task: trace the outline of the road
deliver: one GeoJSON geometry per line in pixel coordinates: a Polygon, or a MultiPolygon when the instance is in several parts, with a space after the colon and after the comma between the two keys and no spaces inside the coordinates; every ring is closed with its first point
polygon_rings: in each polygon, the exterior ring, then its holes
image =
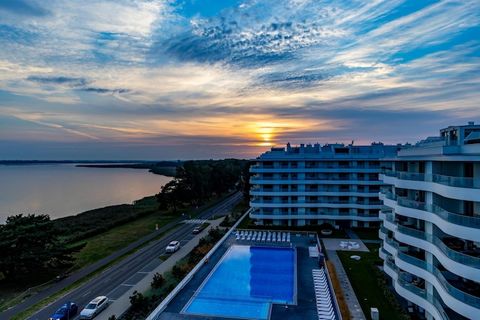
{"type": "MultiPolygon", "coordinates": [[[[193,238],[192,231],[196,224],[192,223],[185,223],[170,233],[158,240],[153,241],[149,244],[94,277],[56,301],[34,314],[30,319],[37,320],[41,319],[43,320],[48,319],[53,312],[66,301],[72,301],[78,304],[80,312],[89,301],[98,296],[105,295],[113,300],[119,297],[131,287],[138,282],[150,271],[154,269],[163,262],[158,257],[163,254],[168,243],[173,240],[177,240],[184,244],[193,238]]],[[[242,198],[242,193],[236,193],[215,206],[201,213],[196,219],[207,219],[213,216],[226,215],[242,198]]]]}

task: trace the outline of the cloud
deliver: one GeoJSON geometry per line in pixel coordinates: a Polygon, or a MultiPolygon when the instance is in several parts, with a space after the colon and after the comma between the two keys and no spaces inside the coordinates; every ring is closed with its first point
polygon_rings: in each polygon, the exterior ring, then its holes
{"type": "Polygon", "coordinates": [[[84,86],[88,83],[86,79],[84,78],[69,77],[63,76],[38,76],[32,75],[27,78],[27,80],[43,84],[52,84],[67,85],[73,87],[77,87],[84,86]]]}
{"type": "MultiPolygon", "coordinates": [[[[256,148],[268,138],[268,143],[329,141],[368,141],[380,139],[391,142],[417,139],[416,133],[407,128],[415,127],[420,134],[434,134],[440,126],[464,122],[477,116],[480,97],[480,40],[476,36],[480,22],[480,3],[476,1],[414,1],[394,0],[362,1],[302,0],[256,0],[213,2],[208,8],[197,1],[89,0],[79,3],[63,0],[46,2],[22,1],[18,3],[43,8],[49,13],[22,15],[0,5],[0,114],[8,114],[13,107],[17,113],[42,113],[38,121],[85,133],[104,141],[152,144],[156,139],[170,145],[242,145],[239,149],[256,148]]],[[[48,138],[67,130],[49,127],[48,138]]],[[[93,140],[77,134],[74,139],[93,140]]],[[[12,133],[22,131],[9,126],[12,133]]]]}
{"type": "Polygon", "coordinates": [[[93,87],[86,87],[79,90],[81,90],[81,91],[98,93],[102,94],[109,93],[114,93],[121,94],[130,92],[130,90],[128,89],[112,89],[93,87]]]}
{"type": "Polygon", "coordinates": [[[48,15],[50,12],[46,9],[34,1],[26,0],[18,0],[12,1],[6,0],[2,0],[0,3],[0,10],[4,10],[18,15],[41,17],[48,15]]]}

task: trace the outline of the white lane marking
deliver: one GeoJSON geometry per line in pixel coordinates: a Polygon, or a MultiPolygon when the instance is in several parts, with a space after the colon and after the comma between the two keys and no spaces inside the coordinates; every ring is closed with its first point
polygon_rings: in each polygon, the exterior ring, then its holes
{"type": "Polygon", "coordinates": [[[90,295],[91,290],[88,291],[81,296],[84,297],[88,295],[89,293],[90,295]]]}

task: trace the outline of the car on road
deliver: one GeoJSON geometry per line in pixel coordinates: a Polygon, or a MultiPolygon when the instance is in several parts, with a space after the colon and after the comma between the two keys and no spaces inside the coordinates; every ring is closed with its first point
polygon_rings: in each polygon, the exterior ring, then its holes
{"type": "Polygon", "coordinates": [[[71,302],[67,302],[59,308],[55,313],[50,316],[49,320],[69,320],[74,318],[78,311],[78,307],[75,303],[71,302]]]}
{"type": "Polygon", "coordinates": [[[200,226],[198,226],[194,228],[192,232],[192,234],[198,234],[204,229],[200,226]]]}
{"type": "Polygon", "coordinates": [[[166,253],[173,253],[180,249],[180,242],[178,241],[171,241],[166,248],[166,253]]]}
{"type": "Polygon", "coordinates": [[[89,304],[81,311],[80,315],[80,319],[92,319],[102,311],[107,308],[108,304],[108,298],[105,296],[99,296],[89,302],[89,304]]]}

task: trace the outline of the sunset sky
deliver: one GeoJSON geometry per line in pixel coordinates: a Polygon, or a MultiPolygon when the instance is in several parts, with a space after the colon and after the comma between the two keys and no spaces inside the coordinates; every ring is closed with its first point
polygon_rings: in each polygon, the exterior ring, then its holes
{"type": "Polygon", "coordinates": [[[441,127],[480,120],[480,0],[449,1],[255,0],[203,0],[155,1],[129,0],[96,1],[48,0],[0,0],[0,159],[184,159],[238,157],[250,158],[274,145],[306,143],[352,142],[359,144],[380,141],[387,143],[412,142],[437,133],[441,127]]]}

